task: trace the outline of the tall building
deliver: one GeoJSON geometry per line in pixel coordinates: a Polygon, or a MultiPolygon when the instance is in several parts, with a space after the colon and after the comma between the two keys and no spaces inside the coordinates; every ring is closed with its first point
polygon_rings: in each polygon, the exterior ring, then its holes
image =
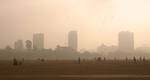
{"type": "Polygon", "coordinates": [[[42,33],[37,33],[33,35],[33,49],[36,50],[40,50],[44,49],[44,34],[42,33]]]}
{"type": "Polygon", "coordinates": [[[125,52],[130,52],[134,51],[134,33],[132,32],[127,31],[123,31],[119,33],[119,50],[125,52]]]}
{"type": "Polygon", "coordinates": [[[77,51],[78,45],[78,38],[77,31],[70,31],[68,34],[68,47],[69,47],[77,51]]]}
{"type": "Polygon", "coordinates": [[[20,51],[22,51],[24,48],[23,41],[21,40],[17,40],[14,44],[15,50],[20,51]]]}

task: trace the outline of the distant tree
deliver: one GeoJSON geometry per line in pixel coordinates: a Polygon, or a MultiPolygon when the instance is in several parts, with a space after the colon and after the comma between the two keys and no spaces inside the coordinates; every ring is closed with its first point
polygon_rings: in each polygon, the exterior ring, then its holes
{"type": "Polygon", "coordinates": [[[31,50],[32,48],[32,41],[28,40],[26,42],[26,48],[27,50],[31,50]]]}

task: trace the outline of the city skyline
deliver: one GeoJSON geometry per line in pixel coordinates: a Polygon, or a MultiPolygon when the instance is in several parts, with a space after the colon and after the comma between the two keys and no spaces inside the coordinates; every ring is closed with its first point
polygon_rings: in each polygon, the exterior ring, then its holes
{"type": "Polygon", "coordinates": [[[19,79],[28,80],[92,80],[138,80],[150,80],[150,26],[150,0],[0,0],[0,80],[21,80],[19,79]]]}
{"type": "MultiPolygon", "coordinates": [[[[98,52],[102,52],[100,51],[104,52],[106,51],[107,52],[111,52],[111,51],[113,52],[117,50],[125,52],[133,52],[136,48],[134,44],[135,40],[134,39],[134,33],[129,31],[120,31],[118,34],[118,44],[116,45],[112,45],[109,47],[104,43],[100,46],[101,45],[97,46],[98,49],[99,47],[98,52]],[[101,50],[102,49],[104,50],[101,50]]],[[[27,49],[27,43],[29,48],[29,44],[31,47],[30,46],[31,50],[33,48],[33,50],[37,50],[48,49],[43,45],[47,44],[45,42],[45,38],[46,38],[48,37],[44,37],[44,33],[34,33],[32,39],[34,40],[30,41],[31,40],[26,40],[28,42],[23,42],[24,40],[18,40],[14,42],[14,49],[16,50],[20,50],[20,51],[24,49],[24,50],[27,49]],[[26,45],[26,49],[25,47],[26,45]],[[32,45],[33,43],[33,46],[32,45]]],[[[72,30],[68,32],[68,37],[66,37],[68,40],[67,46],[66,44],[65,46],[73,49],[77,51],[81,51],[80,50],[82,51],[82,49],[79,50],[78,47],[78,31],[72,30]]],[[[60,45],[59,44],[57,45],[62,46],[64,45],[60,45]]],[[[142,46],[140,47],[144,47],[146,46],[142,46]]],[[[139,46],[138,48],[140,48],[139,46]]]]}

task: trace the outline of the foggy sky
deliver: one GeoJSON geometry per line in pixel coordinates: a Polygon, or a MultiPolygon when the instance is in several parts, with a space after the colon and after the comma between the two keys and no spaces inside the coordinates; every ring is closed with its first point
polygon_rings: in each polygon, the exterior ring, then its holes
{"type": "Polygon", "coordinates": [[[150,32],[149,33],[150,27],[150,4],[149,6],[150,2],[149,0],[0,0],[0,48],[4,48],[7,44],[13,46],[14,42],[15,41],[19,39],[25,40],[30,39],[28,40],[32,40],[32,37],[33,33],[44,33],[45,35],[45,47],[48,48],[54,48],[58,44],[63,46],[67,46],[67,35],[70,30],[76,30],[78,31],[79,41],[79,49],[90,49],[90,50],[95,48],[103,43],[107,45],[117,45],[118,43],[118,32],[128,30],[135,33],[135,45],[136,47],[146,45],[146,46],[150,45],[150,40],[149,36],[150,32]]]}

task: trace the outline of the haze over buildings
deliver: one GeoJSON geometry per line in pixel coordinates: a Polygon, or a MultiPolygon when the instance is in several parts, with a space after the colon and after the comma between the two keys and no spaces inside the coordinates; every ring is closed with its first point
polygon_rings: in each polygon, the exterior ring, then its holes
{"type": "MultiPolygon", "coordinates": [[[[59,45],[59,44],[57,45],[55,49],[46,49],[44,46],[44,37],[47,38],[47,36],[44,36],[44,33],[37,33],[33,35],[33,43],[31,40],[27,40],[24,42],[21,40],[16,41],[15,44],[15,49],[11,48],[10,46],[6,46],[6,48],[5,49],[1,49],[0,52],[1,54],[5,53],[5,55],[0,55],[1,59],[10,59],[15,56],[18,58],[21,57],[23,57],[27,59],[35,59],[41,57],[41,58],[50,59],[76,59],[80,57],[86,59],[93,59],[96,57],[105,57],[109,59],[115,59],[113,58],[123,59],[126,57],[130,58],[130,59],[134,57],[142,57],[149,58],[150,56],[149,52],[149,47],[141,47],[134,49],[134,36],[133,32],[125,31],[123,31],[119,32],[117,36],[118,36],[118,45],[112,45],[110,46],[103,44],[97,48],[97,52],[91,52],[87,50],[79,51],[78,48],[78,35],[81,35],[76,33],[78,32],[76,31],[69,31],[68,33],[68,37],[66,37],[68,40],[68,46],[59,45]],[[23,43],[25,43],[25,50],[23,47],[23,43]],[[33,49],[32,46],[32,42],[33,44],[33,49]]],[[[65,34],[64,36],[66,36],[65,34]]]]}
{"type": "Polygon", "coordinates": [[[97,52],[100,54],[104,54],[102,55],[107,56],[112,53],[118,51],[118,46],[113,46],[115,45],[108,46],[104,44],[103,44],[99,46],[98,45],[97,52]]]}
{"type": "Polygon", "coordinates": [[[68,44],[67,35],[70,30],[77,30],[80,35],[78,35],[78,42],[79,42],[78,46],[78,50],[82,49],[84,48],[88,50],[91,49],[96,49],[96,47],[103,43],[109,46],[112,45],[118,45],[118,32],[122,31],[123,30],[128,30],[134,32],[135,36],[135,47],[137,47],[145,45],[149,46],[150,44],[150,39],[149,35],[144,35],[146,34],[150,34],[149,29],[150,31],[150,22],[149,24],[150,18],[150,4],[149,6],[150,2],[149,0],[0,0],[0,34],[1,38],[0,43],[0,48],[5,48],[6,45],[10,45],[13,46],[14,42],[15,41],[19,39],[27,40],[32,38],[32,34],[35,33],[44,33],[47,38],[45,40],[45,48],[53,48],[53,49],[59,44],[65,46],[68,44]]]}

